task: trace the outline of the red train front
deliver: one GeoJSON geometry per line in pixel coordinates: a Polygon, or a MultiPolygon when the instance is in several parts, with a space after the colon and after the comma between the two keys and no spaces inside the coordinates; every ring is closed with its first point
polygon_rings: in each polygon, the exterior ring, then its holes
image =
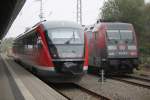
{"type": "Polygon", "coordinates": [[[107,22],[100,22],[100,23],[93,25],[95,26],[90,26],[86,31],[88,39],[89,45],[89,66],[92,66],[88,68],[92,70],[95,69],[97,70],[102,68],[108,73],[132,73],[134,68],[137,68],[138,66],[138,52],[136,36],[134,29],[132,25],[128,23],[107,22]]]}
{"type": "Polygon", "coordinates": [[[43,76],[54,82],[76,81],[80,79],[84,74],[87,70],[88,66],[88,54],[86,38],[81,26],[77,24],[72,22],[58,21],[53,22],[45,21],[34,26],[33,28],[26,32],[22,35],[17,37],[14,43],[13,50],[15,59],[16,59],[28,65],[27,67],[32,71],[37,74],[41,76],[43,76]]]}

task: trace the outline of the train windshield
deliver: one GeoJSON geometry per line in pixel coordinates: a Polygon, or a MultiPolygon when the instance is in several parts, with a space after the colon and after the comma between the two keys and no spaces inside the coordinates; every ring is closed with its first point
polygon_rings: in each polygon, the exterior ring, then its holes
{"type": "Polygon", "coordinates": [[[132,40],[133,38],[133,32],[130,30],[107,30],[107,36],[109,40],[132,40]]]}
{"type": "Polygon", "coordinates": [[[126,40],[132,40],[133,39],[133,35],[132,31],[128,30],[120,30],[121,39],[126,40]]]}
{"type": "Polygon", "coordinates": [[[55,44],[83,44],[84,40],[84,35],[82,30],[74,29],[58,29],[54,30],[48,30],[48,36],[54,45],[55,44]]]}
{"type": "Polygon", "coordinates": [[[119,40],[120,38],[119,30],[107,30],[107,36],[109,40],[119,40]]]}

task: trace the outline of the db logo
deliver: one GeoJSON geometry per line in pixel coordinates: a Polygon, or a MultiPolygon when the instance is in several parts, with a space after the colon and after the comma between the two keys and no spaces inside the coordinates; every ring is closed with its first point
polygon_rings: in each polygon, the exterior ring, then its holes
{"type": "Polygon", "coordinates": [[[126,46],[124,45],[119,45],[119,49],[121,50],[125,50],[126,46]]]}

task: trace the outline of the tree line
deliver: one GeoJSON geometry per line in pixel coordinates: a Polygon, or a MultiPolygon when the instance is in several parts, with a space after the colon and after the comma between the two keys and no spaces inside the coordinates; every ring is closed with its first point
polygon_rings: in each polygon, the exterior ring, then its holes
{"type": "Polygon", "coordinates": [[[14,39],[15,38],[6,38],[2,40],[0,46],[0,52],[3,53],[7,53],[11,51],[12,50],[12,46],[14,39]]]}

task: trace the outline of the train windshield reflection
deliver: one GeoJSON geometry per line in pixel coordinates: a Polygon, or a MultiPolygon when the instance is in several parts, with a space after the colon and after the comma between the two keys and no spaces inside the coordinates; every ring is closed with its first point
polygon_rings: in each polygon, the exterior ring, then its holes
{"type": "Polygon", "coordinates": [[[119,30],[107,30],[107,36],[109,40],[119,40],[120,38],[119,30]]]}
{"type": "Polygon", "coordinates": [[[121,38],[124,40],[132,40],[133,39],[133,35],[132,31],[128,30],[120,30],[121,38]]]}
{"type": "Polygon", "coordinates": [[[119,39],[124,40],[133,40],[133,32],[130,30],[107,30],[107,36],[109,40],[121,40],[119,39]]]}
{"type": "Polygon", "coordinates": [[[59,29],[55,30],[49,30],[48,32],[48,36],[54,44],[83,44],[84,40],[84,39],[83,36],[84,38],[83,34],[80,34],[80,32],[83,32],[81,30],[69,29],[59,29]]]}

